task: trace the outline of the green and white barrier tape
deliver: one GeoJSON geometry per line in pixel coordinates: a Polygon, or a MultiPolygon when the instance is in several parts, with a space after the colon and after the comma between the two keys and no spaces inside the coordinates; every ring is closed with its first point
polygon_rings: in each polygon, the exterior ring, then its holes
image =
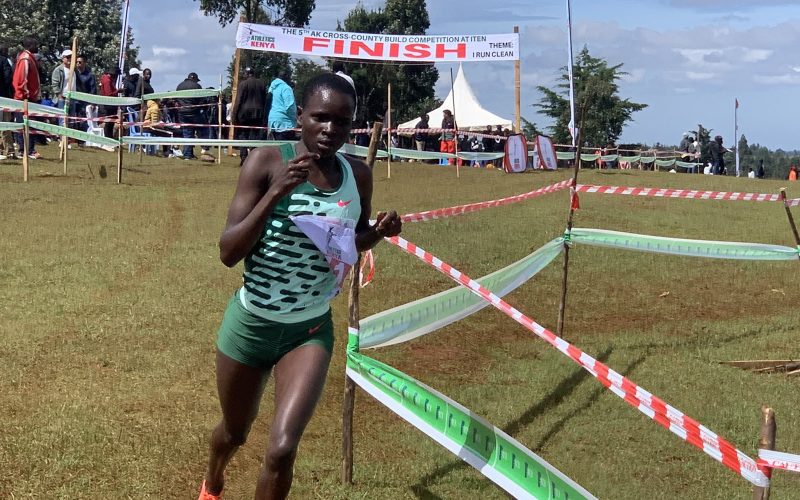
{"type": "Polygon", "coordinates": [[[113,139],[95,135],[73,129],[47,123],[30,120],[27,125],[32,128],[56,135],[70,137],[78,140],[106,146],[115,147],[119,146],[119,141],[113,139]]]}
{"type": "Polygon", "coordinates": [[[221,90],[217,89],[192,89],[188,90],[171,91],[146,94],[142,96],[142,100],[146,101],[149,100],[172,99],[184,99],[195,98],[216,97],[220,94],[221,90]]]}
{"type": "MultiPolygon", "coordinates": [[[[50,106],[46,106],[39,104],[29,102],[28,107],[29,113],[33,115],[46,116],[64,116],[66,113],[61,109],[50,106]]],[[[24,102],[22,101],[0,97],[0,108],[7,110],[18,112],[24,112],[24,102]]]]}
{"type": "Polygon", "coordinates": [[[435,441],[468,463],[516,498],[544,500],[562,500],[595,499],[593,495],[514,439],[490,423],[451,399],[398,370],[356,352],[348,352],[347,374],[354,382],[384,405],[435,441]]]}
{"type": "Polygon", "coordinates": [[[572,228],[571,237],[573,243],[674,255],[723,259],[769,261],[797,260],[798,256],[798,250],[790,247],[766,244],[714,241],[685,239],[662,237],[596,229],[572,228]]]}
{"type": "Polygon", "coordinates": [[[141,99],[130,97],[118,97],[98,95],[74,91],[69,91],[67,95],[70,99],[93,104],[109,106],[140,106],[142,103],[141,99]]]}
{"type": "MultiPolygon", "coordinates": [[[[449,325],[485,308],[488,304],[465,288],[457,287],[425,298],[384,311],[361,320],[360,341],[360,348],[378,348],[408,341],[449,325]]],[[[563,249],[563,238],[556,238],[526,257],[504,268],[477,280],[481,284],[495,292],[502,297],[514,290],[534,276],[556,258],[563,249]]]]}

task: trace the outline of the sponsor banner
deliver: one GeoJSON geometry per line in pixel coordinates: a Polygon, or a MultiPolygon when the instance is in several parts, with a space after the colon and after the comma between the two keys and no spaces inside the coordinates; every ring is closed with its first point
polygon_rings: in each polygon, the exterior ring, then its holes
{"type": "Polygon", "coordinates": [[[346,58],[369,60],[420,62],[501,61],[519,60],[519,35],[515,33],[482,35],[401,35],[358,33],[265,25],[249,23],[240,23],[237,31],[236,44],[237,48],[325,57],[346,58]]]}

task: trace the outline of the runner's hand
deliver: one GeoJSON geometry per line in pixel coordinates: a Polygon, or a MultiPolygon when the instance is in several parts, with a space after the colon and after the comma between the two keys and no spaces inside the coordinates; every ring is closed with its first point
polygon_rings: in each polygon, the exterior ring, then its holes
{"type": "Polygon", "coordinates": [[[376,222],[373,228],[380,237],[390,237],[397,236],[402,231],[402,222],[400,216],[393,210],[389,212],[379,212],[376,217],[376,222]]]}
{"type": "Polygon", "coordinates": [[[270,179],[270,191],[278,198],[282,198],[291,192],[294,188],[307,180],[309,175],[309,170],[313,161],[319,159],[319,155],[315,153],[310,153],[306,152],[297,156],[288,162],[286,167],[279,168],[272,175],[270,179]]]}

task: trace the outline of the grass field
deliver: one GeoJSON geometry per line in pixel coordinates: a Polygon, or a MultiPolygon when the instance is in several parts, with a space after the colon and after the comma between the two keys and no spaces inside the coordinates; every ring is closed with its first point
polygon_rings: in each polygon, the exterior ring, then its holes
{"type": "MultiPolygon", "coordinates": [[[[217,241],[238,172],[236,159],[225,159],[222,166],[127,155],[123,186],[115,183],[115,154],[96,151],[72,151],[68,176],[54,160],[33,161],[31,182],[22,184],[20,162],[0,162],[1,241],[0,246],[0,498],[193,499],[205,470],[208,433],[219,418],[213,364],[215,334],[227,300],[240,283],[241,268],[227,269],[218,260],[217,241]],[[101,164],[108,169],[108,178],[98,176],[101,164]]],[[[755,456],[762,403],[777,410],[779,450],[800,453],[800,378],[757,375],[717,364],[720,360],[800,358],[800,262],[754,263],[693,259],[576,246],[571,254],[566,338],[755,456]]],[[[750,498],[749,483],[629,407],[572,362],[496,311],[486,310],[448,328],[406,344],[369,353],[436,388],[493,422],[600,498],[750,498]]],[[[339,486],[341,411],[346,335],[346,298],[334,300],[338,339],[325,395],[305,436],[296,467],[293,498],[506,498],[500,489],[362,393],[357,397],[355,487],[339,486]]],[[[775,203],[648,199],[583,194],[575,225],[669,236],[794,245],[783,208],[775,203]]],[[[563,232],[568,206],[566,190],[530,201],[450,219],[406,225],[403,235],[476,279],[515,261],[563,232]]],[[[452,168],[394,163],[390,180],[382,163],[376,165],[374,210],[390,208],[407,213],[518,194],[568,177],[571,172],[508,174],[466,168],[458,180],[452,168]]],[[[361,292],[363,316],[454,286],[445,277],[385,243],[376,250],[376,281],[361,292]]],[[[781,182],[647,172],[583,170],[581,183],[776,192],[781,182]]],[[[251,437],[228,469],[226,498],[251,498],[266,441],[272,406],[269,392],[251,437]]],[[[560,258],[506,300],[548,328],[556,327],[561,278],[560,258]]],[[[776,472],[772,498],[798,498],[800,477],[776,472]]],[[[48,146],[42,154],[54,159],[57,150],[48,146]]],[[[800,196],[794,185],[788,195],[800,196]]]]}

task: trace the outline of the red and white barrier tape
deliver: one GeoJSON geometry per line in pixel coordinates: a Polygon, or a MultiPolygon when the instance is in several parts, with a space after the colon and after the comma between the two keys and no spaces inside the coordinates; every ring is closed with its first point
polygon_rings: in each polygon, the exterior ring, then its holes
{"type": "Polygon", "coordinates": [[[452,207],[416,213],[406,214],[401,217],[403,222],[414,222],[431,220],[465,214],[488,208],[511,204],[540,196],[544,194],[555,192],[569,187],[571,180],[567,180],[553,184],[522,194],[495,200],[468,204],[452,207]]]}
{"type": "Polygon", "coordinates": [[[730,192],[704,191],[680,189],[607,186],[584,185],[580,184],[576,188],[578,192],[582,192],[598,194],[610,194],[655,197],[696,199],[714,200],[735,201],[760,201],[773,202],[779,200],[779,196],[775,194],[730,192]]]}
{"type": "Polygon", "coordinates": [[[661,425],[757,486],[769,486],[769,479],[758,466],[756,461],[734,447],[731,443],[621,375],[543,327],[461,272],[419,247],[399,237],[394,237],[386,240],[430,265],[482,298],[554,347],[584,368],[610,390],[629,404],[661,425]]]}
{"type": "Polygon", "coordinates": [[[771,469],[780,469],[795,472],[800,472],[800,455],[797,455],[769,450],[764,449],[760,449],[758,463],[763,467],[771,469]]]}
{"type": "Polygon", "coordinates": [[[800,198],[795,198],[797,199],[789,199],[785,202],[787,206],[791,207],[795,207],[800,206],[800,198]]]}

